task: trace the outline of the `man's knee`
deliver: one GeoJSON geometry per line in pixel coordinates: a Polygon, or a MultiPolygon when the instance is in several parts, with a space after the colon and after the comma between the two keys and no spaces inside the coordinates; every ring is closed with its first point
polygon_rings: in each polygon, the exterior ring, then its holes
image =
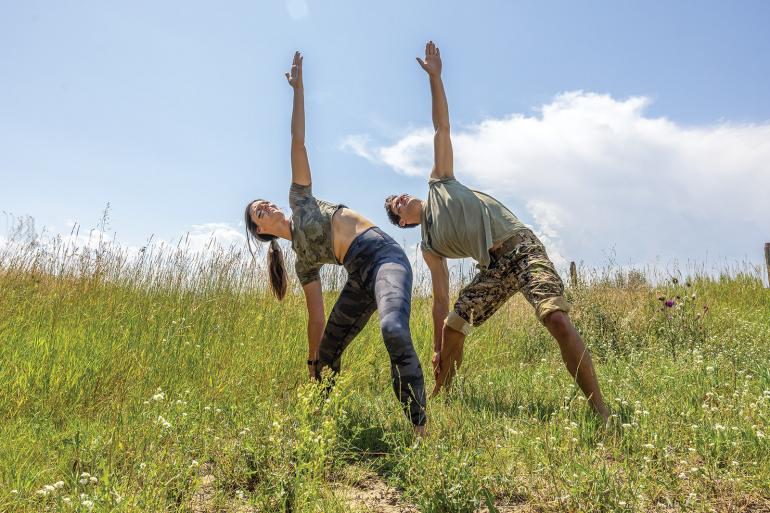
{"type": "Polygon", "coordinates": [[[560,336],[567,335],[570,331],[572,327],[571,321],[566,313],[562,311],[554,311],[546,316],[543,322],[546,327],[556,336],[560,336]]]}

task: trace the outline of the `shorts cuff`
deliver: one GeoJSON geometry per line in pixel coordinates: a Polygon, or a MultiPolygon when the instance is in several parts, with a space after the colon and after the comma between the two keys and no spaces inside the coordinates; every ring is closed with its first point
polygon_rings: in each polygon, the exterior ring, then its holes
{"type": "Polygon", "coordinates": [[[571,305],[561,296],[558,296],[549,298],[540,303],[536,307],[536,315],[542,323],[548,315],[556,311],[562,311],[568,314],[571,309],[571,305]]]}
{"type": "Polygon", "coordinates": [[[445,325],[454,330],[463,333],[466,337],[470,332],[471,327],[469,323],[461,317],[453,310],[448,315],[444,323],[445,325]]]}

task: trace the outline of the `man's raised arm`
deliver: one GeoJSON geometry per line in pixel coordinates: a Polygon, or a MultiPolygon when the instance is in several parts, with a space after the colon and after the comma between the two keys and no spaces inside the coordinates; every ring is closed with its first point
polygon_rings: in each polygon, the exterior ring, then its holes
{"type": "Polygon", "coordinates": [[[447,100],[441,76],[442,65],[439,48],[430,40],[426,45],[425,52],[425,59],[416,58],[418,62],[429,77],[432,100],[432,115],[435,132],[434,141],[434,166],[430,178],[453,178],[453,153],[450,135],[450,126],[447,100]]]}

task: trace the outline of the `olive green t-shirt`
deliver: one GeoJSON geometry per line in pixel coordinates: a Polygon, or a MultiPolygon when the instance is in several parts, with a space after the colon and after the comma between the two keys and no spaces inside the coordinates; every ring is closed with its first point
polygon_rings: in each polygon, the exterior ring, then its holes
{"type": "Polygon", "coordinates": [[[463,258],[470,257],[476,260],[481,268],[487,267],[490,261],[489,249],[520,231],[528,229],[504,205],[489,195],[469,189],[454,178],[444,178],[429,180],[429,192],[421,216],[421,226],[422,236],[421,249],[435,253],[446,258],[463,258]]]}
{"type": "Polygon", "coordinates": [[[337,210],[345,206],[341,204],[333,204],[313,197],[311,185],[300,185],[292,182],[289,195],[289,204],[292,211],[291,233],[292,237],[292,247],[296,255],[295,270],[300,282],[303,286],[320,279],[320,269],[323,264],[339,264],[333,251],[332,224],[332,217],[337,210]]]}

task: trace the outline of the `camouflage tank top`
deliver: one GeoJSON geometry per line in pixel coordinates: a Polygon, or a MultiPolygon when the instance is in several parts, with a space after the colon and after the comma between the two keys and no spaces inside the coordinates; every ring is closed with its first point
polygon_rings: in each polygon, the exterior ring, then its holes
{"type": "Polygon", "coordinates": [[[300,282],[303,286],[320,279],[320,269],[323,264],[339,264],[333,251],[332,218],[338,209],[346,207],[341,204],[334,204],[314,198],[311,185],[300,185],[292,182],[289,195],[289,203],[292,213],[291,233],[292,237],[292,248],[296,255],[295,270],[300,282]]]}

